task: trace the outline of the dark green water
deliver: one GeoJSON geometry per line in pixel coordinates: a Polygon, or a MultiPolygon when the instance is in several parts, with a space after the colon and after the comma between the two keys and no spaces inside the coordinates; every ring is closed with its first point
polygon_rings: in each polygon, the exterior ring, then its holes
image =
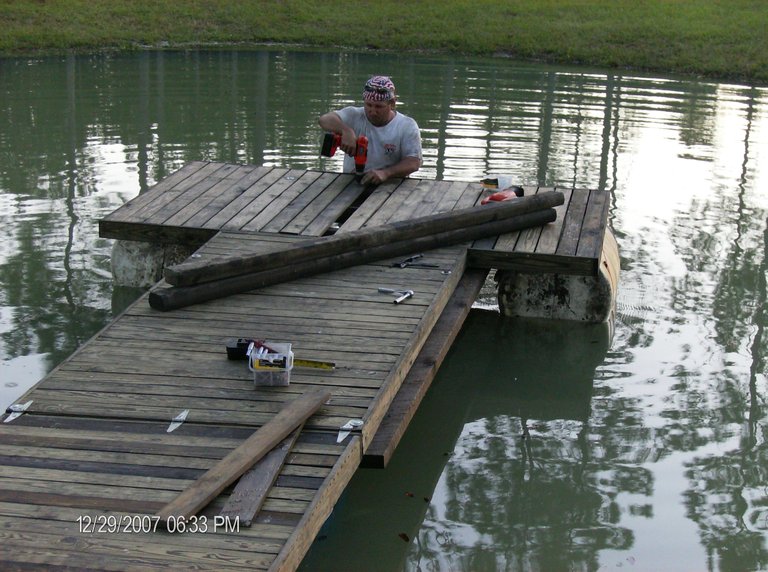
{"type": "Polygon", "coordinates": [[[504,60],[276,51],[148,52],[125,55],[0,60],[0,403],[8,405],[120,312],[139,292],[113,287],[110,274],[111,241],[98,238],[97,220],[191,159],[339,170],[340,159],[320,159],[317,115],[358,100],[363,81],[373,73],[392,74],[400,95],[400,110],[414,117],[422,128],[425,162],[417,177],[475,181],[488,174],[510,174],[518,183],[596,187],[611,191],[611,223],[620,245],[622,270],[614,334],[601,327],[506,320],[495,314],[493,292],[487,291],[468,322],[388,470],[359,472],[305,560],[305,570],[758,570],[768,568],[768,460],[766,456],[766,311],[768,90],[744,86],[587,69],[524,65],[504,60]]]}

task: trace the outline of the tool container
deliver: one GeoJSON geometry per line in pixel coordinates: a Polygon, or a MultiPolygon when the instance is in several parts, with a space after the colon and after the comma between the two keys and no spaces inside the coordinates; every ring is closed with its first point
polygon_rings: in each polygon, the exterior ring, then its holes
{"type": "Polygon", "coordinates": [[[291,371],[293,367],[294,356],[290,343],[264,342],[262,348],[258,349],[254,347],[248,358],[248,369],[254,373],[254,386],[289,386],[291,371]]]}

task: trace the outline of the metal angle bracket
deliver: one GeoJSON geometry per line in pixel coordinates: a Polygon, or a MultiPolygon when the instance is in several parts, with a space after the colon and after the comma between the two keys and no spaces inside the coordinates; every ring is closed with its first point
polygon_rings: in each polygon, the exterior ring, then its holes
{"type": "Polygon", "coordinates": [[[186,419],[188,414],[190,410],[186,409],[175,416],[167,429],[167,434],[173,431],[183,424],[186,419]]]}
{"type": "Polygon", "coordinates": [[[30,407],[33,402],[33,399],[23,404],[13,404],[7,408],[6,412],[11,414],[4,420],[4,423],[8,423],[14,420],[19,417],[30,407]]]}
{"type": "Polygon", "coordinates": [[[362,419],[351,419],[340,427],[337,438],[337,443],[343,442],[353,431],[362,427],[364,423],[362,419]]]}

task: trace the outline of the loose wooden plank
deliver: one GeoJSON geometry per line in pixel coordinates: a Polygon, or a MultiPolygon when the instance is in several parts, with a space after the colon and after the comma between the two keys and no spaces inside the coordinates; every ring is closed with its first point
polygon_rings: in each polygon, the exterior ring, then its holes
{"type": "Polygon", "coordinates": [[[307,392],[307,394],[291,402],[250,438],[213,468],[207,472],[193,485],[156,513],[166,523],[170,517],[184,516],[190,517],[209,502],[299,425],[305,421],[330,398],[330,392],[326,391],[307,392]]]}
{"type": "Polygon", "coordinates": [[[269,490],[277,478],[278,474],[301,431],[302,423],[293,433],[286,438],[244,474],[240,478],[219,516],[240,522],[242,526],[250,527],[255,516],[265,501],[269,490]]]}

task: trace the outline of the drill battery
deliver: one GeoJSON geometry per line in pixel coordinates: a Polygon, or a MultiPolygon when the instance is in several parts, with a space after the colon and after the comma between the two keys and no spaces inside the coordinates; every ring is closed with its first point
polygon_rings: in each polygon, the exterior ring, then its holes
{"type": "MultiPolygon", "coordinates": [[[[356,149],[354,157],[356,175],[358,182],[362,177],[367,162],[368,140],[364,135],[360,135],[357,140],[356,149]]],[[[321,150],[321,155],[327,157],[333,157],[341,143],[341,134],[326,132],[324,135],[321,150]]]]}

